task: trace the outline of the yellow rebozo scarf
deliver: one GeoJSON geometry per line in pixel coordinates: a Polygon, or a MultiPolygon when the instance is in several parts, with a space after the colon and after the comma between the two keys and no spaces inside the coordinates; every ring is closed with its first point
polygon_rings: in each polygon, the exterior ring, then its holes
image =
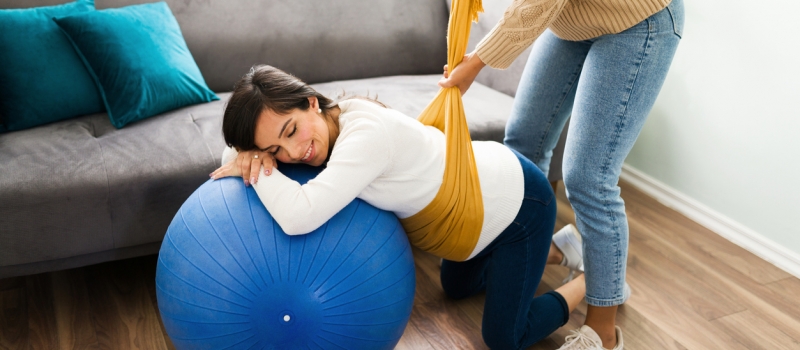
{"type": "MultiPolygon", "coordinates": [[[[438,94],[417,119],[424,124],[436,127],[445,134],[446,142],[445,170],[442,184],[434,200],[420,212],[410,217],[400,220],[409,237],[411,244],[437,256],[454,261],[463,261],[467,259],[477,244],[483,224],[484,211],[478,174],[460,92],[457,86],[439,90],[438,94]]],[[[449,22],[447,39],[448,51],[448,70],[450,71],[461,62],[465,53],[469,37],[471,22],[477,21],[478,13],[483,11],[481,0],[453,0],[449,22]]]]}

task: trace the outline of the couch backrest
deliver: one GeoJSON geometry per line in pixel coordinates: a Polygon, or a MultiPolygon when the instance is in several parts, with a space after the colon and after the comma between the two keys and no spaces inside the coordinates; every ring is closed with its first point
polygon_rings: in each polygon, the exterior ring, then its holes
{"type": "MultiPolygon", "coordinates": [[[[237,80],[254,64],[270,64],[293,74],[310,83],[390,75],[439,73],[446,62],[446,35],[448,10],[444,1],[427,0],[166,0],[179,23],[186,42],[208,85],[214,91],[230,91],[237,80]]],[[[63,0],[0,0],[0,8],[23,8],[58,4],[68,2],[63,0]]],[[[98,9],[150,2],[154,0],[95,0],[98,9]]]]}

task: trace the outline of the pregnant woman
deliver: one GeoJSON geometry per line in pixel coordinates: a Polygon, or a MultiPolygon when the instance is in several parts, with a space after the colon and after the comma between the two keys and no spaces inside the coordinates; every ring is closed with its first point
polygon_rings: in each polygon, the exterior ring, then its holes
{"type": "MultiPolygon", "coordinates": [[[[270,66],[256,66],[237,83],[224,113],[223,132],[228,147],[223,154],[223,166],[212,173],[210,177],[242,176],[247,184],[251,184],[269,212],[288,235],[306,234],[321,226],[355,198],[360,198],[376,207],[395,213],[402,221],[420,212],[432,202],[442,186],[445,169],[445,135],[439,130],[371,100],[351,99],[336,102],[318,93],[299,79],[270,66]],[[276,160],[285,163],[299,163],[325,167],[315,178],[302,185],[285,176],[276,167],[276,160]]],[[[472,145],[483,203],[483,224],[475,238],[457,230],[445,237],[439,237],[435,247],[419,247],[444,258],[441,270],[441,281],[445,292],[452,298],[463,298],[486,291],[482,330],[484,341],[493,349],[523,349],[549,335],[568,321],[569,314],[584,297],[585,285],[582,275],[557,289],[539,296],[534,296],[546,263],[562,263],[577,270],[582,260],[579,239],[568,232],[553,235],[556,201],[547,179],[535,165],[522,155],[499,143],[474,141],[472,145]]],[[[409,235],[412,244],[419,243],[409,235]]]]}

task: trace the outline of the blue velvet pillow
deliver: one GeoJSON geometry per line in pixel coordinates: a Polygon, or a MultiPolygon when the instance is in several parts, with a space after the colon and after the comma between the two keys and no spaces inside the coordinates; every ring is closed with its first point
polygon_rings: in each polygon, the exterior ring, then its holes
{"type": "Polygon", "coordinates": [[[94,11],[94,0],[80,0],[63,5],[23,9],[0,10],[0,124],[0,131],[20,130],[81,115],[102,112],[104,108],[97,86],[67,38],[52,20],[52,16],[61,16],[94,11]]]}
{"type": "Polygon", "coordinates": [[[104,102],[113,125],[118,128],[132,122],[187,105],[218,100],[217,96],[208,88],[182,36],[178,23],[165,2],[160,2],[95,11],[53,19],[68,36],[100,88],[104,102]]]}

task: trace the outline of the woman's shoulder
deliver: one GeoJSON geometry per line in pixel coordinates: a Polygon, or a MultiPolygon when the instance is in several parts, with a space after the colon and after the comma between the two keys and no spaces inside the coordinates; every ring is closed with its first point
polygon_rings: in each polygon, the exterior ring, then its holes
{"type": "Polygon", "coordinates": [[[360,125],[377,127],[379,126],[390,129],[394,129],[402,126],[397,124],[413,123],[417,121],[395,110],[383,106],[371,101],[362,99],[347,99],[338,103],[341,110],[339,118],[340,126],[343,130],[356,125],[360,125]]]}
{"type": "Polygon", "coordinates": [[[369,101],[356,99],[348,99],[338,103],[341,111],[339,116],[340,138],[349,136],[355,133],[359,134],[366,132],[371,138],[378,137],[384,137],[388,129],[391,129],[391,125],[386,125],[390,122],[385,114],[384,108],[369,101]]]}
{"type": "Polygon", "coordinates": [[[385,113],[386,108],[374,102],[368,100],[356,98],[353,98],[341,101],[338,104],[341,110],[341,117],[356,112],[364,112],[378,116],[385,113]]]}

